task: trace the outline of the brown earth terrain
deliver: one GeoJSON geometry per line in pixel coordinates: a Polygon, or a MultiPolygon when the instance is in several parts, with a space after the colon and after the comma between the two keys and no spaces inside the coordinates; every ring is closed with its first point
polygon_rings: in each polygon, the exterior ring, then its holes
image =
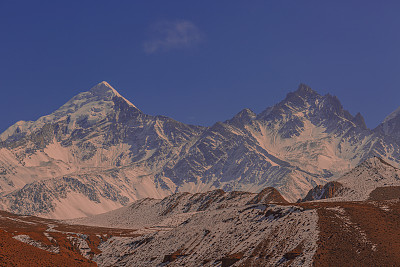
{"type": "MultiPolygon", "coordinates": [[[[314,266],[400,266],[400,199],[390,200],[373,200],[362,202],[307,202],[295,204],[280,204],[284,205],[296,205],[305,209],[315,209],[319,215],[318,225],[320,233],[318,242],[318,246],[314,259],[314,266]]],[[[101,253],[98,247],[100,243],[113,236],[121,236],[132,237],[137,236],[135,230],[95,227],[67,224],[61,221],[53,220],[30,216],[22,216],[0,211],[0,266],[97,266],[92,260],[94,255],[101,253]],[[14,238],[28,235],[36,244],[27,244],[14,238]],[[89,248],[83,249],[79,247],[78,239],[85,241],[89,248]],[[55,247],[59,251],[52,251],[55,247]]],[[[220,259],[224,266],[261,266],[268,263],[271,256],[266,253],[266,249],[274,236],[266,236],[264,240],[258,244],[250,256],[243,258],[245,252],[225,256],[220,259]]],[[[282,266],[290,266],[294,259],[302,254],[304,248],[302,243],[292,251],[286,253],[282,259],[282,266]]],[[[177,257],[185,256],[178,250],[175,254],[166,255],[164,261],[172,264],[177,257]]],[[[376,195],[371,194],[371,199],[380,199],[381,189],[378,189],[376,195]]],[[[396,194],[397,188],[387,188],[383,191],[391,190],[396,194]]]]}
{"type": "Polygon", "coordinates": [[[319,220],[318,224],[320,232],[318,244],[318,249],[314,257],[315,266],[400,266],[400,204],[399,200],[392,200],[390,201],[371,202],[317,203],[304,203],[300,205],[304,207],[317,210],[319,216],[319,220]]]}
{"type": "MultiPolygon", "coordinates": [[[[318,227],[320,231],[317,250],[313,260],[313,266],[400,266],[400,199],[391,199],[393,200],[358,202],[308,202],[297,204],[297,205],[306,209],[313,209],[317,211],[318,215],[318,227]]],[[[266,237],[263,241],[259,243],[253,252],[248,258],[241,262],[238,266],[269,266],[269,259],[273,256],[268,254],[267,249],[272,237],[266,237]]],[[[303,249],[300,244],[296,249],[284,255],[284,260],[281,266],[289,266],[295,258],[301,255],[303,249]]],[[[227,258],[232,265],[237,259],[227,258]]]]}
{"type": "Polygon", "coordinates": [[[400,197],[400,186],[389,186],[385,187],[379,187],[375,189],[371,192],[369,196],[369,200],[381,201],[382,200],[388,200],[395,199],[400,197]]]}
{"type": "Polygon", "coordinates": [[[0,266],[97,266],[97,264],[91,260],[94,254],[101,253],[98,249],[99,244],[112,236],[135,236],[134,230],[104,228],[65,224],[59,221],[29,216],[21,216],[2,211],[0,211],[0,266]],[[87,257],[83,256],[76,241],[78,239],[85,240],[90,250],[86,249],[87,253],[87,257]],[[41,246],[41,248],[20,241],[14,238],[19,236],[27,236],[41,246]],[[52,249],[57,249],[59,252],[52,252],[52,249]]]}

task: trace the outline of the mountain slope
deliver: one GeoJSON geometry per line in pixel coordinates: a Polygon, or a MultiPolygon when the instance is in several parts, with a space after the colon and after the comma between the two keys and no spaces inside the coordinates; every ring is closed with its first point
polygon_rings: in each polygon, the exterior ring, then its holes
{"type": "Polygon", "coordinates": [[[268,204],[272,203],[277,204],[286,204],[287,202],[275,188],[266,188],[257,194],[253,193],[236,191],[226,192],[220,189],[203,193],[189,194],[191,193],[180,193],[174,194],[163,199],[155,199],[147,198],[139,200],[125,207],[102,214],[88,217],[71,220],[74,224],[80,224],[94,226],[124,228],[128,229],[130,228],[134,229],[153,226],[158,224],[167,227],[173,226],[179,224],[188,218],[195,214],[213,210],[247,205],[268,204]]]}
{"type": "Polygon", "coordinates": [[[305,196],[308,191],[314,187],[336,179],[364,160],[377,155],[393,165],[399,165],[400,147],[393,137],[367,129],[361,114],[354,116],[344,109],[337,98],[328,94],[323,96],[303,84],[279,103],[258,114],[246,109],[229,120],[206,127],[187,125],[163,116],[153,116],[145,114],[104,81],[88,91],[77,95],[56,111],[33,122],[18,122],[0,135],[0,205],[3,209],[24,214],[33,214],[55,218],[72,218],[96,214],[121,207],[135,200],[148,197],[160,198],[179,192],[203,192],[216,189],[258,192],[267,187],[273,187],[280,191],[287,200],[293,202],[305,196]]]}
{"type": "MultiPolygon", "coordinates": [[[[174,188],[168,187],[169,181],[147,177],[158,169],[173,162],[183,148],[195,137],[201,133],[202,127],[186,125],[162,116],[152,116],[144,114],[132,104],[121,96],[107,82],[102,82],[90,90],[73,98],[58,110],[33,122],[19,122],[1,135],[0,164],[3,170],[0,180],[0,185],[3,191],[3,206],[11,211],[31,214],[66,213],[61,210],[54,210],[55,202],[68,202],[77,196],[69,196],[74,192],[79,193],[85,202],[94,200],[88,190],[66,190],[61,194],[50,189],[61,184],[66,188],[75,188],[75,181],[96,192],[109,202],[104,208],[117,208],[129,202],[123,199],[134,200],[141,197],[161,197],[172,193],[174,188]],[[27,196],[49,194],[54,196],[47,199],[51,203],[27,196]],[[29,205],[16,205],[25,207],[23,211],[14,205],[16,201],[34,202],[29,205]],[[50,205],[50,209],[35,208],[50,205]],[[11,192],[14,188],[19,191],[11,192]]],[[[101,213],[104,209],[94,210],[83,206],[80,216],[94,212],[101,213]]],[[[94,202],[103,203],[97,197],[94,202]]]]}
{"type": "Polygon", "coordinates": [[[137,238],[112,238],[102,244],[99,249],[103,252],[93,259],[102,266],[124,266],[128,265],[141,266],[155,266],[162,263],[178,266],[183,265],[193,266],[200,263],[208,267],[222,261],[223,267],[227,263],[251,258],[250,254],[259,254],[257,248],[261,245],[265,246],[264,250],[270,253],[271,257],[265,257],[264,264],[276,264],[281,261],[290,261],[294,264],[302,262],[310,265],[316,249],[316,242],[318,233],[316,212],[289,205],[275,189],[267,188],[258,194],[245,192],[226,192],[219,190],[196,194],[180,193],[172,195],[161,200],[145,199],[137,201],[128,207],[91,217],[73,220],[75,224],[106,226],[139,229],[133,233],[144,235],[137,238]],[[302,251],[302,255],[296,255],[295,259],[289,259],[289,253],[297,248],[302,251]]]}
{"type": "MultiPolygon", "coordinates": [[[[344,110],[337,98],[329,95],[321,96],[310,88],[302,84],[297,91],[291,93],[281,102],[258,115],[247,109],[243,110],[230,120],[223,123],[219,122],[204,131],[199,139],[175,165],[164,169],[163,174],[176,183],[187,182],[209,184],[225,190],[239,190],[256,191],[268,186],[276,187],[287,199],[294,201],[305,194],[311,187],[338,176],[357,164],[361,159],[366,158],[375,151],[372,144],[376,143],[371,132],[366,127],[361,115],[352,116],[348,111],[344,110]]],[[[191,187],[183,187],[190,192],[191,187]]]]}

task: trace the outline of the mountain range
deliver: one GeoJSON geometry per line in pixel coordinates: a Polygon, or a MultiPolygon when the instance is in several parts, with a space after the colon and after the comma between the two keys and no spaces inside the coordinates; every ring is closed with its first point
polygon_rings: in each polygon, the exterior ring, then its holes
{"type": "MultiPolygon", "coordinates": [[[[164,116],[153,116],[144,113],[121,95],[105,81],[85,92],[78,94],[57,110],[34,121],[19,121],[0,135],[0,208],[14,213],[44,216],[49,218],[66,219],[98,214],[120,208],[133,201],[145,198],[163,198],[179,192],[199,193],[217,189],[228,191],[247,191],[257,193],[268,187],[275,187],[287,201],[294,202],[303,198],[320,199],[317,192],[324,184],[334,181],[369,159],[379,158],[394,168],[399,167],[400,139],[400,111],[396,110],[374,129],[368,129],[361,114],[353,115],[344,109],[337,97],[330,95],[321,95],[302,83],[296,91],[288,93],[285,99],[257,114],[246,108],[229,120],[206,127],[185,124],[164,116]],[[306,194],[314,187],[314,193],[306,194]]],[[[352,179],[344,179],[343,186],[352,179]]]]}

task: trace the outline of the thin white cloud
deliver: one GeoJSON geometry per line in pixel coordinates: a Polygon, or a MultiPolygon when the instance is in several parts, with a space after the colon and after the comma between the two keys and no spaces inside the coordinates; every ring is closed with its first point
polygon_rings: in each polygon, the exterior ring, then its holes
{"type": "Polygon", "coordinates": [[[203,35],[197,26],[192,23],[192,22],[184,20],[172,22],[168,21],[161,22],[154,24],[151,28],[151,38],[144,42],[143,45],[144,51],[149,54],[151,54],[160,51],[168,51],[168,50],[181,48],[190,47],[197,44],[203,40],[203,35]]]}

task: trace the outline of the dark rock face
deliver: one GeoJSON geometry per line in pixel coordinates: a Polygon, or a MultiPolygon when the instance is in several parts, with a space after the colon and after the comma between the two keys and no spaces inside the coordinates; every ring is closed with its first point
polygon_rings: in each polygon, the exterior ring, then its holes
{"type": "Polygon", "coordinates": [[[305,198],[300,201],[302,202],[316,200],[318,200],[332,198],[338,195],[341,191],[346,189],[338,182],[333,181],[326,184],[324,186],[320,185],[317,186],[313,189],[309,191],[305,198]]]}

